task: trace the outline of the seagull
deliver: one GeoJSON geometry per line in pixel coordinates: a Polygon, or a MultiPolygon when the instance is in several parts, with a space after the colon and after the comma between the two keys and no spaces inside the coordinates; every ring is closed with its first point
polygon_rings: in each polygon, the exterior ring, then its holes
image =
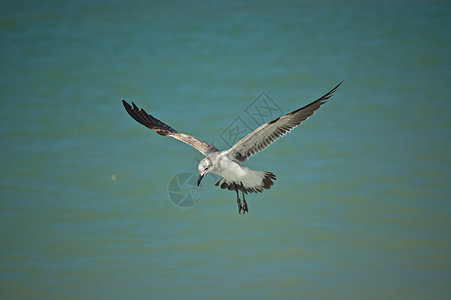
{"type": "Polygon", "coordinates": [[[203,177],[208,173],[213,173],[218,175],[222,178],[214,185],[227,190],[236,191],[238,209],[238,213],[248,213],[248,206],[245,198],[245,194],[252,193],[261,193],[265,189],[270,189],[276,179],[275,174],[271,172],[251,170],[242,163],[249,159],[252,155],[264,150],[275,141],[289,132],[299,125],[310,116],[323,104],[330,98],[342,83],[341,82],[327,93],[311,103],[262,125],[244,137],[229,149],[221,151],[209,144],[195,137],[177,131],[168,125],[148,114],[144,109],[139,109],[132,101],[132,106],[122,99],[125,109],[132,118],[141,124],[163,136],[169,136],[181,141],[193,147],[206,156],[198,164],[199,175],[197,185],[199,186],[203,177]],[[242,203],[239,194],[240,190],[242,194],[242,203]]]}

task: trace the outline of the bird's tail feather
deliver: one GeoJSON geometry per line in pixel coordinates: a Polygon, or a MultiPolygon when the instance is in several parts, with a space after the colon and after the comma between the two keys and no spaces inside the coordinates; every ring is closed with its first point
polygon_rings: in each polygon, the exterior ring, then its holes
{"type": "Polygon", "coordinates": [[[259,193],[263,192],[263,189],[270,189],[274,184],[273,180],[276,180],[276,175],[271,172],[249,170],[250,174],[247,180],[240,182],[236,182],[230,181],[222,177],[214,186],[219,186],[223,189],[236,190],[236,186],[240,190],[245,193],[259,193]]]}

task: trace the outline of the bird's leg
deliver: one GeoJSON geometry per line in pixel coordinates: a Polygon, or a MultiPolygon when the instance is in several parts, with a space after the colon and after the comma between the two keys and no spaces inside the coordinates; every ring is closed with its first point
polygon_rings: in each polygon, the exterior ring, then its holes
{"type": "Polygon", "coordinates": [[[241,211],[243,208],[241,201],[239,197],[239,195],[238,186],[234,183],[233,183],[237,194],[237,198],[238,208],[239,214],[241,214],[241,211]]]}
{"type": "Polygon", "coordinates": [[[245,191],[244,186],[242,182],[241,183],[240,181],[241,185],[243,200],[243,213],[244,215],[247,211],[248,213],[248,207],[247,203],[245,199],[245,191]]]}

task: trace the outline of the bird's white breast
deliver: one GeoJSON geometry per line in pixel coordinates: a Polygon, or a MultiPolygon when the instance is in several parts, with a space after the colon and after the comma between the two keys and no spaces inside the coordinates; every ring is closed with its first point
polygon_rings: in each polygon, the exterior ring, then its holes
{"type": "Polygon", "coordinates": [[[245,178],[248,173],[249,169],[245,166],[241,164],[231,160],[228,156],[222,153],[218,155],[214,161],[215,163],[215,173],[221,176],[230,181],[240,182],[245,178]]]}

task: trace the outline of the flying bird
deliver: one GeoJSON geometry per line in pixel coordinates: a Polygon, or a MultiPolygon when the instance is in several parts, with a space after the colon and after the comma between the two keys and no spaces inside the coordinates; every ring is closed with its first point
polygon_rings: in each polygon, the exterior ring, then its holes
{"type": "Polygon", "coordinates": [[[122,100],[124,106],[129,115],[138,122],[162,136],[169,136],[179,140],[195,148],[205,156],[198,164],[199,175],[197,185],[199,186],[203,177],[208,173],[213,173],[222,177],[215,185],[225,189],[236,191],[238,210],[239,214],[248,212],[248,205],[245,198],[245,194],[263,192],[264,189],[270,189],[276,179],[275,173],[270,172],[252,170],[242,164],[253,155],[265,149],[278,139],[286,134],[299,125],[310,116],[323,104],[329,99],[342,83],[342,81],[330,91],[318,99],[307,105],[275,119],[262,125],[244,137],[229,149],[222,151],[207,143],[197,138],[177,131],[168,125],[148,114],[144,109],[139,109],[132,101],[132,106],[124,100],[122,100]],[[239,194],[240,190],[242,194],[242,203],[239,194]]]}

